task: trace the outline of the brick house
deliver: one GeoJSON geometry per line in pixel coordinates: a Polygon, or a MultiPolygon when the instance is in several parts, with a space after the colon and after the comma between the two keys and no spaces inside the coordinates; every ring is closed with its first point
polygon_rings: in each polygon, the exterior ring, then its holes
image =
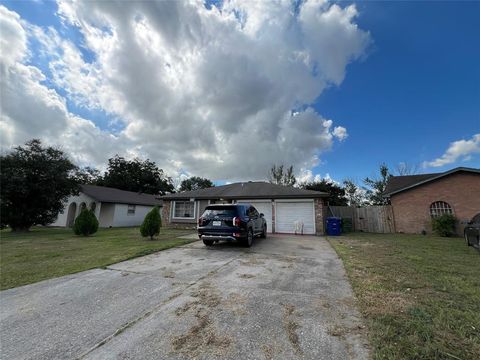
{"type": "Polygon", "coordinates": [[[412,233],[431,232],[431,218],[446,213],[453,214],[458,220],[457,233],[462,235],[465,224],[480,212],[480,169],[460,167],[441,173],[401,176],[393,176],[388,181],[384,196],[390,198],[394,216],[395,228],[397,232],[412,233]]]}
{"type": "Polygon", "coordinates": [[[248,203],[254,206],[259,212],[264,214],[267,225],[267,231],[277,233],[295,233],[295,222],[303,224],[303,234],[324,234],[323,199],[329,194],[322,192],[300,189],[289,186],[284,186],[263,182],[242,182],[232,184],[166,195],[159,198],[163,200],[162,217],[164,225],[172,227],[195,227],[199,218],[209,204],[236,203],[248,203]]]}

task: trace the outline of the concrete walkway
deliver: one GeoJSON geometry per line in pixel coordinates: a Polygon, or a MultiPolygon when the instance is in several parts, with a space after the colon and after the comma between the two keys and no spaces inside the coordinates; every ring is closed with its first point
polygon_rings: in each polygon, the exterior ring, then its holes
{"type": "Polygon", "coordinates": [[[354,305],[354,299],[341,262],[326,240],[320,237],[304,236],[275,236],[257,240],[250,250],[231,244],[219,244],[209,249],[199,242],[113,265],[106,269],[97,269],[0,292],[1,357],[5,359],[57,359],[74,358],[97,359],[325,359],[367,359],[368,353],[362,320],[354,305]]]}

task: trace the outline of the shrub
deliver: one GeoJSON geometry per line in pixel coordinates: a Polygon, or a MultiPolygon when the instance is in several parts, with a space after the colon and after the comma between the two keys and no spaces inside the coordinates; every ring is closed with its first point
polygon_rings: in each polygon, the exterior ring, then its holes
{"type": "Polygon", "coordinates": [[[449,214],[444,214],[440,216],[432,218],[432,229],[437,235],[447,237],[451,236],[455,234],[455,229],[456,219],[453,215],[449,214]]]}
{"type": "Polygon", "coordinates": [[[161,225],[161,218],[158,207],[156,205],[146,216],[140,228],[141,235],[145,237],[149,236],[153,241],[153,236],[159,234],[161,225]]]}
{"type": "Polygon", "coordinates": [[[99,225],[99,223],[93,211],[88,209],[83,209],[75,221],[73,228],[74,234],[79,235],[88,236],[97,232],[99,225]]]}

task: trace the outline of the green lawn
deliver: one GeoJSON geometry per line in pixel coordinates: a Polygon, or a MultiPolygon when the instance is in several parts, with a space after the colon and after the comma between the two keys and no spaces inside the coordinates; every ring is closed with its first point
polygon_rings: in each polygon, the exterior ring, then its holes
{"type": "Polygon", "coordinates": [[[466,246],[462,238],[445,238],[417,235],[389,234],[349,234],[338,238],[329,237],[330,242],[344,262],[361,310],[367,320],[374,359],[480,359],[480,253],[472,248],[466,246]]]}
{"type": "Polygon", "coordinates": [[[43,228],[37,227],[26,233],[13,233],[8,230],[0,231],[0,286],[2,290],[27,284],[50,278],[61,276],[93,268],[106,266],[124,260],[152,253],[161,250],[188,243],[193,240],[179,239],[176,237],[192,233],[192,230],[161,229],[160,235],[152,241],[148,238],[141,238],[138,228],[121,228],[101,229],[91,237],[75,236],[71,229],[51,228],[43,228]]]}

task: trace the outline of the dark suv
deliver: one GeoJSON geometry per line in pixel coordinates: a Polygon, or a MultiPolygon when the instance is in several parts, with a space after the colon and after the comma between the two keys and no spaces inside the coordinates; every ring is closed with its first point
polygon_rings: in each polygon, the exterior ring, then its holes
{"type": "Polygon", "coordinates": [[[254,236],[259,236],[265,238],[267,233],[267,226],[263,214],[259,214],[257,210],[252,206],[248,204],[224,204],[220,205],[208,205],[198,221],[198,235],[203,241],[206,246],[211,246],[216,242],[222,240],[243,242],[242,243],[249,248],[252,244],[254,236]]]}

